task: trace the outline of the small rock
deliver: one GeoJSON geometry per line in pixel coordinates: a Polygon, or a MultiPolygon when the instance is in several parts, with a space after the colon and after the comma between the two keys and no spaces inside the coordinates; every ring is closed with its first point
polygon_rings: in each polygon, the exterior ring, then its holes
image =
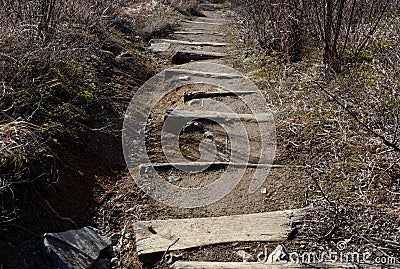
{"type": "Polygon", "coordinates": [[[44,236],[44,244],[47,249],[48,254],[58,268],[88,268],[94,266],[95,262],[100,255],[100,253],[111,245],[111,241],[109,238],[99,235],[92,227],[83,227],[85,228],[58,233],[46,233],[44,236]]]}
{"type": "Polygon", "coordinates": [[[209,131],[206,131],[204,134],[205,137],[209,139],[212,139],[214,137],[214,133],[209,131]]]}
{"type": "Polygon", "coordinates": [[[267,193],[267,189],[266,188],[262,188],[261,191],[262,194],[266,194],[267,193]]]}
{"type": "Polygon", "coordinates": [[[269,255],[267,260],[266,263],[277,263],[286,262],[289,260],[289,256],[285,249],[282,245],[278,245],[276,249],[269,255]]]}
{"type": "Polygon", "coordinates": [[[243,259],[243,262],[251,262],[255,261],[254,257],[250,254],[243,250],[239,250],[235,253],[243,259]]]}
{"type": "Polygon", "coordinates": [[[124,234],[124,238],[129,239],[131,239],[131,234],[132,233],[128,232],[124,234]]]}
{"type": "Polygon", "coordinates": [[[170,47],[170,43],[152,43],[150,46],[150,51],[154,53],[163,52],[167,51],[170,47]]]}
{"type": "Polygon", "coordinates": [[[177,176],[170,176],[169,175],[168,180],[169,183],[173,183],[176,182],[181,181],[181,178],[177,176]]]}

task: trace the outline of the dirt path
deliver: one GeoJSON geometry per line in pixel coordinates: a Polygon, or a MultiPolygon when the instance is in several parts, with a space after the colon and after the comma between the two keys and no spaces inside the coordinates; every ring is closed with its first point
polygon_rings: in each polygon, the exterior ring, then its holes
{"type": "MultiPolygon", "coordinates": [[[[291,166],[290,152],[280,146],[280,138],[275,139],[274,113],[267,109],[270,114],[264,124],[250,121],[218,124],[218,119],[191,120],[186,129],[179,134],[179,148],[186,161],[209,161],[279,165],[275,168],[267,166],[260,169],[253,167],[239,167],[227,168],[222,165],[196,173],[187,173],[171,167],[162,168],[159,173],[165,182],[178,179],[173,185],[188,188],[199,188],[204,187],[218,179],[224,174],[229,181],[241,180],[224,198],[201,207],[187,209],[167,206],[146,195],[134,182],[131,175],[127,174],[114,190],[113,196],[104,207],[108,215],[98,221],[103,228],[123,235],[118,244],[121,252],[121,266],[139,268],[143,262],[145,268],[169,268],[169,265],[161,261],[161,256],[148,256],[139,258],[136,253],[133,223],[139,220],[188,218],[195,217],[209,217],[256,213],[298,208],[302,208],[304,183],[297,180],[299,174],[305,173],[304,169],[291,166]],[[212,146],[203,148],[204,142],[215,145],[216,155],[206,153],[212,146]],[[255,193],[248,192],[253,181],[257,183],[255,193]]],[[[201,73],[240,75],[229,67],[229,52],[233,50],[226,30],[232,22],[225,15],[227,8],[222,6],[210,11],[204,11],[205,17],[195,17],[190,21],[184,21],[176,32],[167,38],[153,41],[152,47],[161,58],[171,58],[173,62],[182,64],[192,57],[211,55],[208,59],[188,65],[172,65],[178,77],[182,78],[187,76],[187,69],[194,70],[190,75],[192,79],[203,75],[201,73]],[[186,53],[186,58],[177,61],[180,53],[186,53]]],[[[178,87],[164,96],[152,109],[151,116],[148,121],[148,134],[146,146],[149,158],[153,164],[168,162],[160,142],[166,109],[177,109],[194,112],[198,111],[231,112],[237,114],[252,114],[265,111],[269,104],[260,101],[260,95],[224,96],[192,100],[184,103],[185,92],[217,92],[221,90],[221,85],[208,85],[197,82],[178,87]],[[253,109],[252,104],[259,105],[253,109]]],[[[182,260],[215,261],[242,261],[234,252],[234,248],[245,247],[257,251],[268,245],[261,242],[232,244],[203,247],[191,250],[173,252],[182,255],[182,260]]],[[[247,80],[243,78],[235,85],[230,85],[235,90],[250,91],[258,88],[246,87],[247,80]]],[[[259,94],[268,95],[268,89],[260,89],[259,94]]]]}

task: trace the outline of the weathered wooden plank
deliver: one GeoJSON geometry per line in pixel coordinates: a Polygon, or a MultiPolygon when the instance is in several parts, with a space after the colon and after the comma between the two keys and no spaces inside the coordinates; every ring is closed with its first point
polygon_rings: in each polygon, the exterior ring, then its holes
{"type": "Polygon", "coordinates": [[[240,74],[223,73],[207,72],[200,71],[196,70],[180,69],[172,69],[172,68],[166,70],[166,74],[167,74],[172,77],[189,76],[189,78],[191,77],[208,78],[212,78],[222,80],[229,80],[238,79],[243,80],[244,76],[240,74]]]}
{"type": "Polygon", "coordinates": [[[202,91],[194,92],[185,92],[184,95],[184,102],[187,102],[194,99],[210,98],[215,97],[237,96],[240,96],[258,93],[258,91],[231,91],[221,90],[219,91],[214,91],[206,92],[202,91]]]}
{"type": "Polygon", "coordinates": [[[275,117],[273,113],[262,113],[254,115],[252,114],[243,114],[229,113],[214,111],[189,110],[188,110],[168,109],[166,111],[165,118],[181,120],[179,119],[203,119],[219,121],[230,121],[237,120],[251,122],[267,122],[271,121],[271,116],[275,117]]]}
{"type": "Polygon", "coordinates": [[[222,33],[207,31],[177,31],[172,34],[181,35],[213,35],[220,36],[224,36],[227,34],[222,33]]]}
{"type": "Polygon", "coordinates": [[[220,22],[203,21],[197,21],[185,20],[181,21],[185,23],[196,24],[200,24],[213,25],[217,25],[221,26],[225,24],[220,22]]]}
{"type": "Polygon", "coordinates": [[[253,214],[203,218],[163,220],[138,221],[134,225],[138,255],[171,250],[176,250],[197,247],[214,244],[233,242],[268,241],[281,241],[286,239],[293,230],[292,226],[294,222],[299,222],[309,210],[307,207],[303,209],[291,210],[253,214]]]}
{"type": "Polygon", "coordinates": [[[202,3],[198,5],[200,6],[199,7],[204,10],[209,11],[214,11],[218,9],[222,9],[223,7],[221,5],[217,4],[211,4],[202,3]]]}
{"type": "Polygon", "coordinates": [[[168,43],[185,45],[194,46],[208,46],[221,47],[229,45],[227,43],[217,42],[210,42],[192,41],[181,40],[167,39],[159,39],[161,40],[156,40],[155,43],[168,43]]]}
{"type": "Polygon", "coordinates": [[[143,164],[139,165],[140,171],[144,173],[148,167],[153,167],[157,170],[178,167],[182,169],[186,169],[190,170],[190,168],[196,169],[196,172],[200,168],[214,168],[232,166],[230,167],[245,168],[247,167],[252,168],[288,168],[286,167],[295,168],[304,168],[307,166],[298,166],[276,165],[267,164],[247,163],[241,163],[219,162],[189,162],[183,163],[163,163],[147,164],[143,164]]]}
{"type": "MultiPolygon", "coordinates": [[[[360,268],[357,266],[352,264],[334,263],[305,264],[295,263],[283,263],[271,264],[255,262],[209,262],[187,261],[178,261],[174,263],[173,268],[178,269],[298,269],[303,268],[310,269],[314,268],[329,269],[341,269],[360,268]]],[[[373,268],[369,266],[365,267],[361,266],[361,268],[373,268]]],[[[377,268],[382,268],[380,267],[374,267],[377,268]]]]}
{"type": "Polygon", "coordinates": [[[192,61],[196,61],[209,60],[222,58],[226,56],[226,54],[222,53],[213,52],[201,51],[179,51],[175,52],[170,61],[174,64],[184,64],[192,61]]]}

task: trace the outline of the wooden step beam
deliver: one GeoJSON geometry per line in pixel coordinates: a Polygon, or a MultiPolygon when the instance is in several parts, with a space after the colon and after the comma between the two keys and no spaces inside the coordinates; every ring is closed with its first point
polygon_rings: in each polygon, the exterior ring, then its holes
{"type": "Polygon", "coordinates": [[[213,35],[220,36],[224,36],[227,34],[215,32],[198,31],[177,31],[172,34],[181,35],[213,35]]]}
{"type": "Polygon", "coordinates": [[[204,119],[218,121],[224,121],[228,122],[231,121],[238,120],[246,122],[267,122],[271,121],[271,116],[275,118],[274,113],[264,113],[256,114],[256,116],[252,114],[241,114],[212,111],[189,110],[167,109],[165,115],[165,119],[167,118],[179,120],[184,119],[192,120],[195,119],[204,119]]]}
{"type": "Polygon", "coordinates": [[[227,91],[222,90],[218,91],[214,91],[206,92],[202,91],[196,92],[185,92],[184,95],[184,102],[187,102],[194,99],[198,99],[209,98],[217,97],[236,96],[241,96],[258,93],[258,91],[227,91]]]}
{"type": "Polygon", "coordinates": [[[207,78],[211,78],[223,80],[232,80],[237,79],[242,80],[246,78],[244,76],[240,74],[224,73],[206,72],[202,71],[185,69],[180,69],[176,68],[176,69],[171,68],[166,70],[166,75],[168,75],[168,77],[174,77],[187,76],[192,77],[207,78]]]}
{"type": "Polygon", "coordinates": [[[266,164],[248,163],[241,163],[219,162],[183,162],[179,163],[163,163],[143,164],[139,165],[139,170],[140,168],[141,173],[145,173],[146,169],[153,166],[157,170],[164,169],[168,169],[178,167],[190,170],[191,167],[197,171],[202,168],[214,168],[232,166],[230,167],[244,168],[248,167],[249,168],[300,168],[306,168],[306,166],[301,166],[279,165],[266,164]]]}
{"type": "Polygon", "coordinates": [[[173,64],[183,64],[188,63],[192,61],[201,61],[206,60],[219,59],[224,57],[227,55],[224,53],[213,52],[205,51],[177,51],[171,58],[172,65],[173,64]]]}
{"type": "Polygon", "coordinates": [[[218,22],[213,22],[199,21],[183,20],[182,22],[186,23],[195,24],[199,24],[214,25],[222,26],[225,24],[218,22]]]}
{"type": "Polygon", "coordinates": [[[206,46],[219,47],[223,47],[228,45],[228,43],[216,42],[211,42],[193,41],[180,40],[168,39],[158,39],[160,40],[155,40],[154,43],[168,43],[184,45],[193,46],[206,46]]]}
{"type": "Polygon", "coordinates": [[[287,239],[294,229],[293,225],[301,221],[311,209],[305,208],[303,209],[289,210],[254,214],[201,218],[159,220],[139,221],[134,224],[134,229],[136,237],[136,242],[138,254],[140,255],[158,252],[186,249],[208,245],[235,242],[270,242],[283,241],[287,239]]]}

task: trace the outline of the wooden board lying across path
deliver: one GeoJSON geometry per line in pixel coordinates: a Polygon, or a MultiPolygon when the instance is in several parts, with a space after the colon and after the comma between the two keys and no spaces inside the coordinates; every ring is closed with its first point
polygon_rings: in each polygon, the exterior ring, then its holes
{"type": "Polygon", "coordinates": [[[219,121],[230,121],[237,120],[251,122],[270,122],[274,117],[274,113],[262,113],[254,115],[252,114],[243,114],[229,113],[213,111],[189,110],[180,110],[176,109],[171,111],[172,110],[168,108],[164,118],[175,119],[203,119],[219,121]]]}
{"type": "Polygon", "coordinates": [[[301,221],[310,209],[305,207],[304,209],[290,210],[253,214],[203,218],[161,220],[139,221],[134,224],[136,239],[137,250],[139,255],[170,250],[176,250],[197,247],[214,244],[233,242],[272,241],[281,241],[286,240],[293,230],[292,225],[297,222],[301,221]]]}
{"type": "Polygon", "coordinates": [[[165,39],[159,39],[161,40],[156,40],[155,43],[161,42],[162,43],[169,43],[185,45],[194,46],[211,46],[220,47],[229,45],[227,43],[215,42],[208,42],[190,41],[181,40],[165,39]]]}
{"type": "Polygon", "coordinates": [[[172,69],[168,69],[164,72],[170,76],[176,77],[183,76],[184,76],[204,78],[225,79],[224,80],[228,79],[229,80],[238,79],[242,80],[246,78],[241,74],[222,73],[208,72],[200,71],[196,70],[182,69],[176,69],[170,68],[172,69]]]}
{"type": "Polygon", "coordinates": [[[196,21],[186,20],[181,21],[185,23],[196,24],[200,24],[213,25],[217,25],[221,26],[224,25],[224,24],[220,22],[202,21],[196,21]]]}
{"type": "MultiPolygon", "coordinates": [[[[207,262],[185,261],[178,261],[174,263],[173,268],[178,269],[298,269],[302,268],[311,269],[319,268],[324,269],[342,269],[359,268],[355,265],[351,264],[331,263],[309,264],[311,265],[296,263],[286,263],[272,264],[253,262],[207,262]]],[[[380,267],[376,267],[366,266],[368,267],[361,266],[361,268],[382,268],[380,267]]]]}
{"type": "Polygon", "coordinates": [[[171,61],[174,64],[184,64],[193,61],[198,61],[207,60],[218,59],[222,58],[226,56],[226,54],[222,53],[203,51],[178,51],[172,56],[171,61]]]}
{"type": "Polygon", "coordinates": [[[245,95],[258,93],[258,91],[230,91],[223,90],[219,91],[214,91],[206,92],[202,91],[196,92],[185,92],[184,95],[184,102],[187,102],[194,99],[209,98],[216,97],[235,96],[241,96],[245,95]]]}
{"type": "Polygon", "coordinates": [[[165,163],[149,164],[145,164],[139,165],[140,171],[144,173],[148,167],[154,167],[156,170],[176,167],[188,169],[193,168],[197,170],[197,168],[205,168],[226,167],[228,166],[240,168],[246,167],[253,168],[288,168],[286,167],[295,168],[306,168],[306,166],[275,165],[267,164],[245,163],[241,163],[219,162],[187,162],[185,163],[165,163]]]}
{"type": "Polygon", "coordinates": [[[204,30],[205,31],[177,31],[172,34],[181,35],[211,35],[224,36],[227,34],[215,32],[208,32],[204,30]]]}

